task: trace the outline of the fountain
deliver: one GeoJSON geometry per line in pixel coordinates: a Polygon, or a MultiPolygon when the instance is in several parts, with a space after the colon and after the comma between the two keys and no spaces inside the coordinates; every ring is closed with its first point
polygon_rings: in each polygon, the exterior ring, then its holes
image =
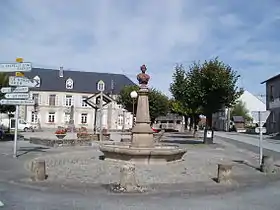
{"type": "Polygon", "coordinates": [[[138,92],[138,97],[136,117],[136,123],[132,130],[132,137],[131,142],[127,143],[126,142],[114,143],[104,143],[100,145],[100,149],[104,154],[105,159],[116,160],[129,161],[133,163],[142,163],[147,164],[172,162],[181,160],[183,155],[186,153],[186,148],[183,148],[177,145],[167,144],[159,144],[155,143],[153,136],[153,131],[150,126],[149,102],[148,97],[149,90],[147,85],[150,77],[146,72],[147,69],[145,65],[141,65],[141,73],[137,75],[137,79],[139,82],[140,89],[138,92]]]}

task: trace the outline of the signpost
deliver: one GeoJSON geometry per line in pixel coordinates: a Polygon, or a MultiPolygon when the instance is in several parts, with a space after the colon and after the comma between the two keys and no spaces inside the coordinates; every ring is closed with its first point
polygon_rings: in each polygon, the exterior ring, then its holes
{"type": "Polygon", "coordinates": [[[29,62],[23,62],[19,63],[1,63],[0,66],[0,72],[28,72],[32,70],[32,64],[29,62]]]}
{"type": "Polygon", "coordinates": [[[30,94],[28,93],[6,93],[5,96],[6,99],[26,99],[30,98],[30,94]]]}
{"type": "Polygon", "coordinates": [[[1,101],[0,99],[0,104],[3,105],[34,105],[35,103],[35,101],[31,99],[25,100],[16,100],[12,99],[10,100],[6,99],[2,99],[1,101]]]}
{"type": "Polygon", "coordinates": [[[40,87],[40,80],[30,79],[25,77],[21,77],[11,76],[9,78],[9,85],[12,86],[25,87],[29,87],[33,88],[36,87],[40,87]]]}
{"type": "Polygon", "coordinates": [[[103,92],[105,89],[105,84],[101,79],[97,84],[97,90],[100,91],[100,99],[99,103],[100,109],[100,140],[101,142],[103,137],[102,134],[103,118],[103,92]]]}
{"type": "Polygon", "coordinates": [[[13,153],[13,157],[17,159],[17,147],[18,129],[19,107],[21,105],[34,105],[35,101],[30,98],[29,87],[33,88],[36,87],[40,87],[40,80],[31,79],[24,77],[24,72],[30,72],[32,69],[32,62],[23,62],[23,58],[17,58],[15,63],[0,63],[0,72],[15,72],[15,76],[9,76],[9,85],[14,87],[5,87],[1,88],[1,92],[5,94],[5,99],[0,100],[1,105],[16,105],[15,120],[14,143],[13,153]]]}
{"type": "Polygon", "coordinates": [[[253,111],[252,114],[253,119],[256,121],[258,121],[258,127],[256,128],[256,132],[259,133],[259,162],[260,166],[262,164],[263,152],[263,147],[262,143],[263,139],[263,133],[267,132],[266,131],[266,130],[263,126],[270,114],[270,111],[253,111]]]}
{"type": "Polygon", "coordinates": [[[27,87],[3,87],[2,89],[1,87],[1,92],[4,93],[25,93],[29,92],[29,88],[27,87]]]}

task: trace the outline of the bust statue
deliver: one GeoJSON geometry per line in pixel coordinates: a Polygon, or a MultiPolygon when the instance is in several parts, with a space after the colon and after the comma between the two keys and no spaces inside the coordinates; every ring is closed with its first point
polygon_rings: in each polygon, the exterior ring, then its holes
{"type": "Polygon", "coordinates": [[[149,75],[145,73],[147,70],[147,69],[145,65],[143,65],[140,67],[141,73],[140,72],[137,76],[137,79],[140,85],[147,85],[149,81],[150,77],[149,75]]]}

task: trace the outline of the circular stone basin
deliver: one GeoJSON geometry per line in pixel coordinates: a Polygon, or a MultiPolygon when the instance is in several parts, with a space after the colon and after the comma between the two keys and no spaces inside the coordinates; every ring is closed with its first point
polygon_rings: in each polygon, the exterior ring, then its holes
{"type": "Polygon", "coordinates": [[[106,143],[101,145],[100,146],[100,151],[104,153],[105,159],[125,161],[129,161],[133,163],[152,164],[158,164],[171,162],[183,160],[182,159],[183,156],[188,150],[177,145],[165,144],[158,145],[154,145],[154,147],[132,147],[131,145],[122,143],[106,143]]]}

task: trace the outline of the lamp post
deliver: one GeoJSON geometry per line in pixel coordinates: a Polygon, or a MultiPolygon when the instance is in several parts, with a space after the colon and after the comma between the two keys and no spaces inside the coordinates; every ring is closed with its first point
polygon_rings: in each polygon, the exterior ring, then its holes
{"type": "Polygon", "coordinates": [[[133,108],[132,106],[133,110],[132,112],[133,116],[133,126],[134,124],[135,109],[135,99],[136,99],[138,95],[136,91],[132,91],[130,94],[131,99],[132,97],[133,103],[133,108]]]}

